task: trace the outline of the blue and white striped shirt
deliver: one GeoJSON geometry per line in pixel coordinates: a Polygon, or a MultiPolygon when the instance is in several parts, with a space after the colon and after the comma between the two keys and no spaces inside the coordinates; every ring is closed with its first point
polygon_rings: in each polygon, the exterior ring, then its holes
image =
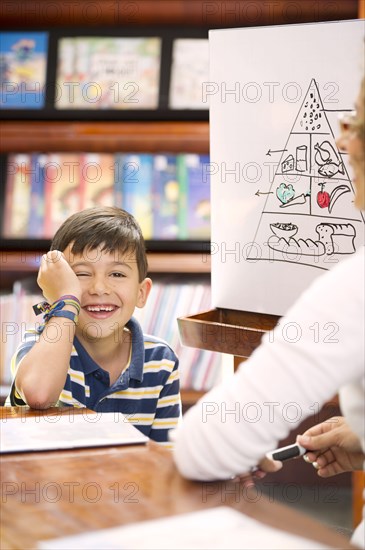
{"type": "MultiPolygon", "coordinates": [[[[131,335],[131,358],[128,366],[114,384],[110,386],[109,373],[100,367],[90,356],[75,336],[70,360],[70,364],[64,388],[61,392],[57,406],[85,407],[98,412],[120,412],[127,416],[128,420],[144,434],[153,440],[168,445],[168,431],[177,427],[181,414],[181,406],[179,382],[178,358],[166,342],[155,337],[143,334],[142,329],[136,319],[132,318],[126,325],[131,335]]],[[[39,337],[36,331],[26,333],[26,339],[18,348],[12,360],[12,370],[14,378],[20,361],[32,347],[39,337]]],[[[10,395],[7,400],[7,405],[22,406],[26,404],[16,389],[14,380],[10,395]]]]}

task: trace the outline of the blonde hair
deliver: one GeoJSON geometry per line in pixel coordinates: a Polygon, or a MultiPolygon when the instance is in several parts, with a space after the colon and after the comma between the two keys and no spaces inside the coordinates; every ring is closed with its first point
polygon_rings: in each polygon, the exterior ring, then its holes
{"type": "Polygon", "coordinates": [[[360,88],[359,97],[359,101],[360,103],[359,108],[360,112],[357,114],[359,114],[360,122],[359,120],[360,126],[360,137],[365,144],[365,131],[364,133],[365,125],[365,77],[363,77],[360,88]]]}

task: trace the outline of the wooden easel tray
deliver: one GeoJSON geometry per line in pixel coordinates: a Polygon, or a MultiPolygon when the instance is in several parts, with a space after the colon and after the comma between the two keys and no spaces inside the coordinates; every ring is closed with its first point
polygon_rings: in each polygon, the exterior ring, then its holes
{"type": "Polygon", "coordinates": [[[217,308],[190,316],[178,318],[178,325],[182,344],[186,346],[218,352],[231,354],[236,356],[249,357],[256,347],[260,344],[262,336],[268,331],[275,327],[279,319],[278,316],[272,315],[217,308]]]}

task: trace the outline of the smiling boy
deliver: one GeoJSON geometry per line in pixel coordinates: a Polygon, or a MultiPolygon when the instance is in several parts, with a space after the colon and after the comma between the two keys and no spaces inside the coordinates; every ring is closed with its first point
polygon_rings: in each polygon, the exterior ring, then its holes
{"type": "Polygon", "coordinates": [[[178,359],[166,342],[143,333],[137,321],[132,317],[135,307],[144,307],[153,283],[147,276],[147,261],[143,236],[135,219],[125,211],[115,207],[98,207],[82,211],[68,218],[55,234],[50,251],[42,257],[37,281],[51,307],[47,312],[44,325],[36,332],[28,333],[13,358],[12,369],[15,374],[10,396],[10,405],[28,405],[33,408],[42,409],[55,405],[83,407],[102,412],[122,412],[143,433],[155,441],[167,444],[169,429],[176,427],[181,413],[179,386],[178,359]]]}

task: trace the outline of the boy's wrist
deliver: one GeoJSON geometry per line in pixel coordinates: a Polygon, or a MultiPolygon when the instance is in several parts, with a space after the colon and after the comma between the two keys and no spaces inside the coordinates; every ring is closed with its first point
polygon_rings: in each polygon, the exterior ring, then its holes
{"type": "Polygon", "coordinates": [[[63,295],[54,303],[62,303],[64,304],[62,308],[63,309],[71,307],[72,309],[76,311],[77,315],[79,314],[81,307],[80,301],[78,297],[74,295],[63,295]]]}
{"type": "Polygon", "coordinates": [[[46,302],[32,306],[37,315],[41,312],[45,312],[43,320],[43,324],[39,327],[39,331],[42,332],[47,324],[53,317],[64,318],[72,321],[76,327],[78,321],[78,317],[81,307],[79,299],[73,295],[63,295],[51,305],[46,302]]]}
{"type": "Polygon", "coordinates": [[[49,318],[47,322],[53,318],[62,318],[70,320],[74,324],[75,328],[78,322],[78,315],[72,311],[68,310],[70,309],[63,308],[62,310],[58,310],[53,312],[49,318]]]}

